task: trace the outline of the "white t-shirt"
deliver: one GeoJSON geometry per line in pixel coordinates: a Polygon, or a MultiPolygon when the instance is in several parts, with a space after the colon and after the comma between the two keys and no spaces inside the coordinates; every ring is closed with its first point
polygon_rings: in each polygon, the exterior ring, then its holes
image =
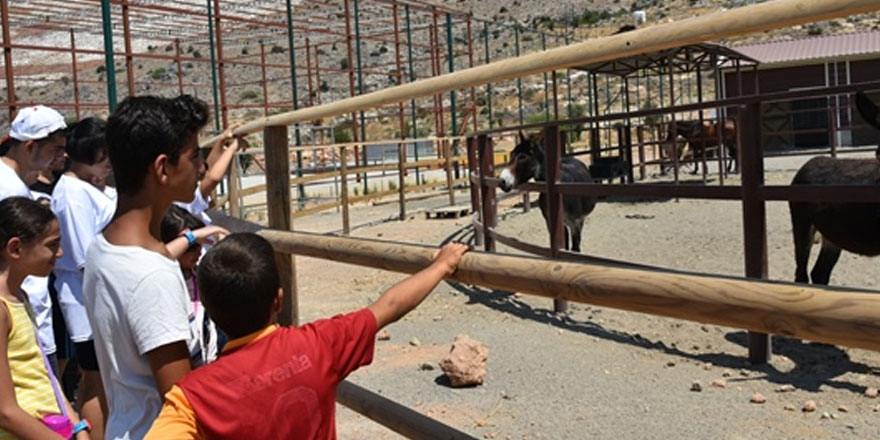
{"type": "Polygon", "coordinates": [[[111,220],[115,211],[115,201],[95,186],[78,178],[62,174],[53,190],[51,207],[58,219],[61,235],[61,244],[63,251],[63,255],[56,263],[56,270],[79,272],[85,265],[86,253],[91,243],[98,234],[111,220]]]}
{"type": "Polygon", "coordinates": [[[82,269],[85,264],[87,250],[94,239],[111,220],[115,211],[115,202],[106,194],[92,184],[72,176],[61,175],[53,191],[51,207],[58,220],[61,234],[61,246],[64,254],[56,263],[54,272],[56,276],[55,286],[58,293],[58,305],[63,313],[70,337],[73,342],[84,342],[92,339],[92,332],[84,306],[83,291],[83,276],[82,269]]]}
{"type": "Polygon", "coordinates": [[[17,173],[2,160],[0,160],[0,200],[7,198],[16,196],[32,198],[30,191],[24,181],[19,177],[17,173]]]}
{"type": "Polygon", "coordinates": [[[174,204],[183,208],[201,220],[206,226],[212,224],[212,220],[205,212],[210,206],[210,198],[205,198],[203,195],[199,185],[197,185],[193,200],[188,203],[179,202],[175,201],[174,204]]]}
{"type": "Polygon", "coordinates": [[[110,244],[100,233],[93,242],[87,253],[84,276],[84,296],[94,335],[95,347],[109,410],[105,434],[106,439],[139,439],[144,437],[161,409],[162,399],[158,392],[146,353],[156,348],[183,340],[190,346],[192,339],[188,322],[189,302],[187,288],[178,263],[159,254],[136,246],[118,246],[110,244]]]}

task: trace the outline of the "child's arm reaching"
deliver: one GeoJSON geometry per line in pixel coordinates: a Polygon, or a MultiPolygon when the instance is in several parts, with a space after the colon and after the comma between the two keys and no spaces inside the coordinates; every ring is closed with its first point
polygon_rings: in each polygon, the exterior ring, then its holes
{"type": "Polygon", "coordinates": [[[244,151],[248,146],[247,141],[243,138],[235,138],[232,133],[241,124],[236,124],[227,129],[213,147],[206,162],[208,167],[207,172],[200,183],[200,190],[204,198],[207,199],[223,178],[235,158],[235,154],[239,151],[244,151]],[[224,148],[224,145],[227,140],[231,140],[230,144],[224,148]]]}
{"type": "MultiPolygon", "coordinates": [[[[201,244],[206,244],[211,243],[210,237],[215,236],[222,236],[229,235],[229,231],[217,225],[210,225],[190,231],[196,239],[196,243],[201,244]]],[[[189,238],[184,235],[180,236],[165,244],[167,250],[172,259],[178,259],[190,248],[189,238]]]]}
{"type": "Polygon", "coordinates": [[[381,295],[375,302],[368,306],[375,316],[377,323],[377,330],[401,318],[421,303],[424,299],[436,286],[441,280],[454,273],[464,253],[471,249],[467,246],[459,243],[449,243],[435,253],[434,260],[430,266],[396,284],[381,295]]]}

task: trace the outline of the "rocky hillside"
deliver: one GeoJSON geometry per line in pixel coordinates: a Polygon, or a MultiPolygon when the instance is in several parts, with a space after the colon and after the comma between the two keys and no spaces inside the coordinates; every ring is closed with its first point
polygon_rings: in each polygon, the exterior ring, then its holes
{"type": "MultiPolygon", "coordinates": [[[[511,0],[435,0],[448,6],[472,12],[478,17],[494,20],[495,24],[484,27],[479,23],[474,29],[476,62],[483,63],[487,55],[492,61],[516,55],[519,36],[519,53],[528,53],[565,44],[565,40],[575,41],[612,33],[622,25],[633,24],[633,11],[644,11],[648,24],[676,20],[751,3],[757,0],[511,0]],[[486,41],[489,48],[488,54],[483,50],[486,41]]],[[[39,54],[16,51],[17,93],[19,100],[29,102],[73,102],[73,90],[68,58],[60,54],[49,58],[39,54]]],[[[303,70],[299,70],[300,104],[304,106],[337,100],[349,96],[348,61],[344,42],[315,48],[321,67],[338,70],[307,78],[303,70]]],[[[226,67],[227,100],[231,107],[230,120],[250,119],[264,114],[261,69],[257,66],[231,65],[226,67]]],[[[736,38],[733,42],[788,38],[880,28],[880,14],[868,14],[736,38]]],[[[364,92],[378,90],[396,84],[394,45],[366,40],[361,47],[363,67],[371,72],[364,75],[364,92]]],[[[133,64],[137,82],[136,93],[173,94],[177,92],[177,62],[137,57],[133,64]]],[[[183,55],[197,59],[181,64],[185,90],[211,102],[211,75],[206,42],[191,42],[181,45],[183,55]]],[[[96,103],[106,102],[105,73],[101,56],[79,55],[80,101],[96,103]]],[[[485,97],[476,100],[482,118],[491,117],[506,124],[517,122],[519,115],[516,80],[493,85],[493,114],[489,116],[485,97]]],[[[544,94],[546,77],[538,75],[523,79],[524,118],[535,121],[544,118],[550,98],[544,94]]],[[[267,69],[267,92],[271,113],[292,110],[292,95],[286,69],[267,69]]],[[[369,138],[397,137],[399,129],[393,108],[386,114],[370,115],[369,138]]],[[[224,44],[225,58],[240,57],[250,62],[259,61],[260,45],[254,41],[243,41],[237,44],[224,44]]],[[[581,72],[571,76],[573,113],[582,115],[589,91],[581,72]]],[[[12,36],[23,44],[33,43],[67,45],[68,33],[31,33],[12,36]]],[[[278,41],[265,41],[267,63],[286,64],[289,60],[285,40],[280,36],[278,41]]],[[[433,132],[432,100],[419,100],[419,137],[433,132]]],[[[140,39],[133,44],[135,52],[173,54],[174,47],[140,39]]],[[[455,51],[466,51],[467,43],[464,26],[456,26],[452,36],[455,51]]],[[[78,47],[100,49],[100,35],[78,37],[78,47]]],[[[412,35],[414,45],[429,44],[429,31],[416,25],[412,35]]],[[[120,96],[127,95],[124,65],[117,57],[117,76],[120,96]]],[[[429,76],[431,69],[429,61],[415,62],[414,70],[417,75],[429,76]]],[[[463,94],[458,97],[459,122],[466,117],[468,96],[463,94]]],[[[351,124],[346,117],[321,123],[343,128],[351,124]]],[[[468,67],[467,56],[456,57],[455,70],[468,67]]],[[[445,57],[445,28],[441,20],[441,49],[445,57]]],[[[429,53],[424,50],[415,54],[416,58],[429,59],[429,53]]],[[[615,105],[612,90],[605,105],[615,105]]],[[[448,94],[442,98],[445,109],[450,105],[448,94]]],[[[341,140],[348,136],[347,130],[339,130],[341,140]]],[[[86,114],[102,114],[101,110],[86,110],[86,114]]],[[[304,64],[302,53],[298,51],[298,64],[304,64]]],[[[441,71],[445,73],[449,68],[444,60],[441,71]]]]}

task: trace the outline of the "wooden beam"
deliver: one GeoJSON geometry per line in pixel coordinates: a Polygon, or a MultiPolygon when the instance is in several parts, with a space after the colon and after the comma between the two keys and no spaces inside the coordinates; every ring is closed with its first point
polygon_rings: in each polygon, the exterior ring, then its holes
{"type": "MultiPolygon", "coordinates": [[[[267,200],[275,200],[290,201],[290,186],[288,182],[290,175],[290,164],[287,150],[288,140],[288,126],[269,126],[264,131],[264,142],[266,155],[267,200]]],[[[281,325],[298,325],[298,304],[296,287],[295,264],[294,260],[289,253],[276,253],[275,257],[284,293],[284,298],[281,312],[278,319],[281,325]]],[[[290,203],[268,203],[268,224],[270,228],[287,231],[292,230],[292,221],[290,203]]]]}
{"type": "Polygon", "coordinates": [[[337,402],[409,439],[424,440],[442,439],[447,440],[476,440],[476,438],[424,415],[378,394],[374,393],[348,381],[344,381],[337,386],[336,395],[337,402]]]}
{"type": "MultiPolygon", "coordinates": [[[[775,283],[728,277],[701,275],[680,272],[626,268],[609,265],[554,261],[541,258],[471,252],[464,257],[452,279],[466,284],[536,295],[749,330],[878,351],[880,347],[880,295],[870,292],[808,286],[790,283],[775,283]]],[[[259,233],[269,240],[277,251],[405,273],[414,273],[429,265],[435,248],[425,246],[295,232],[264,230],[259,233]]]]}
{"type": "Polygon", "coordinates": [[[722,38],[880,10],[880,3],[875,0],[776,0],[720,12],[712,13],[675,22],[655,25],[629,32],[585,41],[541,52],[506,59],[492,63],[340,100],[326,104],[253,120],[235,130],[237,136],[256,132],[267,126],[286,125],[340,115],[422,97],[550,71],[624,58],[641,54],[722,38]]]}

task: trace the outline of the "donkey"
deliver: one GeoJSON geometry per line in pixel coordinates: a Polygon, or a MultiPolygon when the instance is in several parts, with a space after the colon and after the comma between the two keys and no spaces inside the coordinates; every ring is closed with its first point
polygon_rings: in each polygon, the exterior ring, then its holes
{"type": "MultiPolygon", "coordinates": [[[[545,153],[543,133],[532,134],[526,137],[521,131],[519,137],[519,142],[512,152],[510,161],[503,170],[500,177],[501,181],[499,186],[504,192],[509,192],[517,185],[533,179],[537,182],[546,181],[545,153]]],[[[597,201],[596,197],[572,195],[564,195],[562,200],[564,213],[563,218],[565,229],[565,249],[580,252],[581,235],[585,219],[593,210],[597,201]]],[[[574,158],[563,156],[561,167],[561,182],[589,182],[593,181],[585,164],[574,158]]],[[[545,193],[541,193],[538,201],[544,220],[548,221],[548,201],[545,193]]]]}
{"type": "MultiPolygon", "coordinates": [[[[693,174],[697,174],[699,170],[699,162],[695,162],[701,154],[705,145],[705,149],[718,146],[718,122],[714,120],[706,120],[701,125],[700,121],[679,121],[674,124],[670,124],[664,145],[666,154],[670,157],[674,154],[680,154],[683,149],[678,152],[676,139],[680,136],[685,139],[695,161],[693,174]]],[[[727,149],[729,153],[726,168],[728,172],[736,172],[737,166],[736,124],[734,119],[725,119],[722,128],[722,139],[723,147],[727,149]]]]}
{"type": "MultiPolygon", "coordinates": [[[[868,256],[880,256],[880,203],[843,203],[790,201],[789,205],[794,239],[796,264],[795,281],[805,283],[828,284],[832,270],[839,258],[842,249],[858,254],[868,256]],[[822,245],[818,258],[808,278],[807,267],[815,231],[821,233],[822,245]]],[[[819,184],[859,184],[880,185],[880,162],[877,158],[865,159],[839,159],[823,156],[810,159],[800,168],[792,181],[792,185],[819,184]]],[[[880,130],[880,109],[860,91],[856,96],[856,106],[863,119],[872,126],[880,130]]]]}

